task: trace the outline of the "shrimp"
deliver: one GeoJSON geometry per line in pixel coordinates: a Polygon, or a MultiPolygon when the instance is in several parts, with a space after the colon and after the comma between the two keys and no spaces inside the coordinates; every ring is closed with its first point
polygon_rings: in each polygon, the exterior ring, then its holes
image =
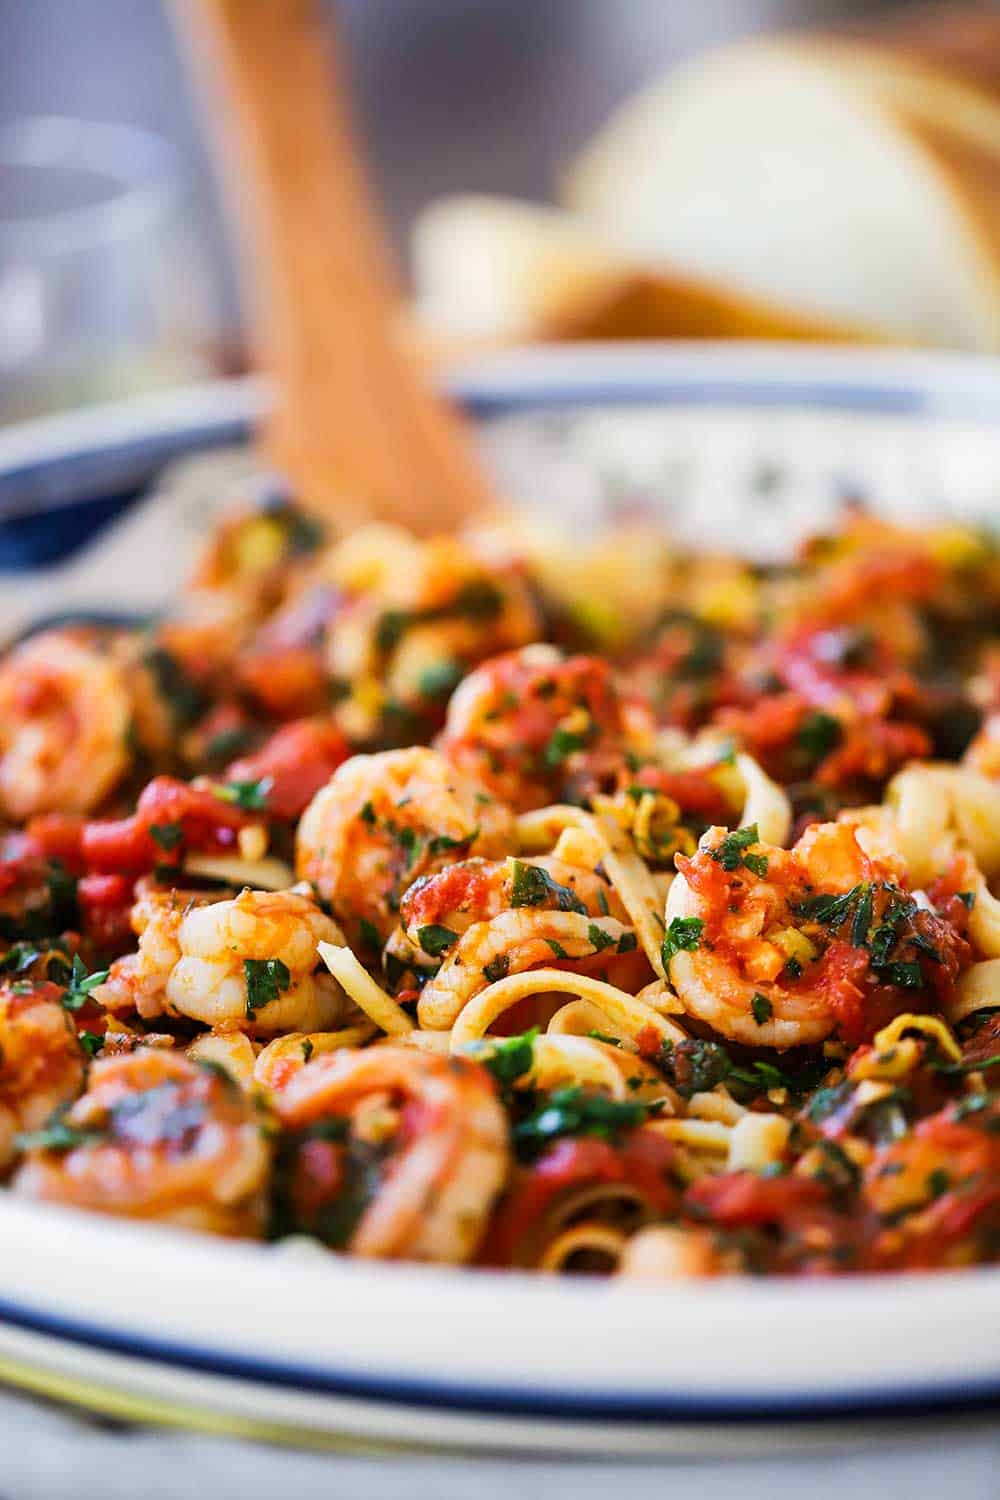
{"type": "Polygon", "coordinates": [[[93,641],[71,631],[49,631],[32,638],[12,652],[0,666],[0,804],[9,816],[19,821],[44,812],[86,813],[96,807],[123,777],[131,762],[126,740],[130,721],[130,701],[123,672],[93,641]]]}
{"type": "Polygon", "coordinates": [[[402,894],[417,876],[439,870],[459,853],[502,858],[514,845],[513,813],[431,748],[414,747],[348,759],[313,799],[300,821],[297,838],[298,875],[314,884],[355,946],[370,939],[369,927],[384,942],[394,928],[402,894]]]}
{"type": "Polygon", "coordinates": [[[400,905],[400,920],[404,936],[419,949],[421,931],[424,927],[443,926],[458,936],[475,923],[488,921],[519,904],[529,904],[536,910],[585,912],[594,917],[610,916],[623,923],[629,921],[620,897],[604,875],[553,857],[495,862],[477,859],[461,861],[435,874],[421,877],[408,888],[400,905]]]}
{"type": "Polygon", "coordinates": [[[507,910],[489,920],[471,924],[450,949],[438,973],[423,987],[418,1005],[420,1027],[430,1030],[450,1029],[467,1002],[488,984],[538,966],[551,966],[555,960],[597,959],[601,964],[635,948],[634,932],[617,920],[603,917],[598,922],[578,911],[545,911],[525,907],[507,910]]]}
{"type": "Polygon", "coordinates": [[[345,1010],[344,996],[334,980],[325,973],[315,973],[318,941],[342,942],[338,927],[309,898],[294,892],[268,892],[246,889],[233,899],[192,906],[167,897],[150,896],[133,910],[133,921],[141,932],[138,952],[114,963],[107,982],[93,991],[98,1002],[115,1009],[133,1005],[144,1018],[161,1014],[184,1015],[215,1028],[228,1027],[269,1035],[290,1030],[316,1031],[328,1028],[345,1010]]]}
{"type": "Polygon", "coordinates": [[[684,1225],[650,1225],[639,1230],[626,1241],[617,1270],[618,1276],[646,1281],[669,1281],[703,1279],[724,1273],[726,1269],[737,1270],[737,1265],[728,1266],[717,1244],[717,1237],[706,1229],[684,1225]]]}
{"type": "Polygon", "coordinates": [[[388,1044],[368,1051],[339,1051],[308,1062],[276,1097],[275,1107],[286,1136],[279,1150],[275,1215],[278,1232],[312,1232],[331,1245],[365,1257],[461,1263],[472,1258],[484,1234],[491,1209],[506,1180],[510,1164],[507,1118],[489,1073],[476,1062],[388,1044]]]}
{"type": "Polygon", "coordinates": [[[611,789],[626,760],[626,740],[631,749],[648,748],[638,725],[633,726],[617,691],[609,663],[592,656],[567,657],[548,645],[534,645],[490,659],[465,678],[452,696],[439,746],[457,767],[476,776],[519,811],[529,811],[556,801],[579,800],[596,790],[611,789]]]}
{"type": "Polygon", "coordinates": [[[14,1157],[16,1132],[38,1130],[58,1107],[73,1099],[82,1090],[84,1075],[84,1055],[68,1012],[59,1001],[59,988],[43,981],[25,993],[0,992],[0,1170],[6,1168],[14,1157]]]}
{"type": "Polygon", "coordinates": [[[99,1059],[92,1064],[87,1089],[61,1120],[58,1141],[31,1147],[15,1177],[14,1190],[24,1196],[137,1219],[150,1219],[223,1235],[259,1235],[263,1226],[271,1154],[253,1102],[221,1069],[204,1067],[171,1051],[144,1049],[127,1056],[99,1059]]]}
{"type": "Polygon", "coordinates": [[[410,538],[388,541],[383,534],[359,533],[334,550],[333,566],[348,597],[329,629],[328,669],[335,679],[356,685],[350,703],[337,709],[339,718],[359,738],[369,737],[372,708],[401,707],[427,714],[439,724],[448,693],[465,670],[493,652],[523,645],[537,638],[542,624],[531,593],[520,571],[507,563],[486,562],[461,539],[442,537],[419,543],[410,538]],[[366,535],[374,535],[376,557],[362,558],[366,535]],[[372,699],[366,713],[363,699],[372,699]]]}
{"type": "Polygon", "coordinates": [[[747,1045],[783,1048],[821,1042],[836,1032],[846,1041],[859,1041],[870,1026],[864,986],[869,980],[868,931],[889,913],[891,942],[905,943],[910,921],[942,924],[928,912],[915,917],[916,904],[899,889],[905,873],[899,859],[878,859],[864,852],[850,824],[830,823],[811,826],[791,852],[760,843],[749,829],[733,835],[718,827],[708,829],[694,858],[677,860],[680,872],[667,898],[668,941],[676,941],[668,975],[686,1012],[728,1039],[747,1045]],[[843,929],[851,943],[833,934],[843,929]]]}
{"type": "Polygon", "coordinates": [[[989,1095],[977,1095],[977,1107],[963,1115],[967,1099],[919,1120],[907,1136],[883,1146],[865,1166],[862,1189],[865,1202],[884,1225],[874,1247],[878,1264],[910,1268],[966,1265],[979,1259],[994,1260],[1000,1209],[1000,1146],[997,1129],[1000,1113],[989,1095]]]}

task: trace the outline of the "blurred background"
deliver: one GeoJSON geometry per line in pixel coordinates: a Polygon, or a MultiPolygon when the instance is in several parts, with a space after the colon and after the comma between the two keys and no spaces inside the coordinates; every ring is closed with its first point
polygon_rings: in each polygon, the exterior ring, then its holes
{"type": "MultiPolygon", "coordinates": [[[[246,357],[233,266],[199,119],[165,5],[153,0],[0,0],[0,420],[244,366],[246,357]]],[[[888,0],[439,0],[338,0],[360,126],[401,265],[407,264],[410,235],[422,212],[442,195],[474,192],[547,202],[557,198],[568,165],[619,104],[650,79],[718,44],[782,28],[828,28],[890,15],[888,0]]],[[[417,253],[430,340],[562,331],[547,309],[498,310],[489,264],[458,306],[449,305],[456,249],[468,245],[471,264],[494,233],[489,212],[435,222],[417,253]]],[[[673,270],[709,279],[708,312],[683,308],[678,332],[742,331],[711,323],[735,286],[726,261],[710,244],[701,266],[697,222],[664,248],[673,270]]],[[[569,250],[573,266],[608,253],[608,225],[629,224],[629,206],[589,191],[587,243],[569,250]]],[[[570,316],[566,334],[672,332],[674,311],[647,328],[645,304],[626,326],[606,328],[570,316]]],[[[830,307],[817,306],[812,286],[794,287],[791,312],[826,319],[855,307],[839,287],[830,307]]],[[[649,225],[641,225],[613,251],[650,268],[649,225]]],[[[545,232],[526,225],[529,280],[545,232]]],[[[954,342],[975,343],[956,312],[954,342]]],[[[752,277],[736,291],[774,297],[752,277]]],[[[948,315],[941,313],[941,341],[949,342],[948,315]]],[[[738,138],[742,122],[733,117],[725,126],[738,138]]]]}

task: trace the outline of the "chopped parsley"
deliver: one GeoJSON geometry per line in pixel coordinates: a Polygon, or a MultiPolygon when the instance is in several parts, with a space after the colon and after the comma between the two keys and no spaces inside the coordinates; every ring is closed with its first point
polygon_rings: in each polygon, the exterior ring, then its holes
{"type": "Polygon", "coordinates": [[[981,1060],[956,1063],[944,1063],[932,1064],[936,1071],[949,1074],[966,1074],[989,1070],[1000,1065],[1000,1052],[981,1060]]]}
{"type": "Polygon", "coordinates": [[[510,968],[510,957],[506,954],[500,954],[488,962],[482,969],[483,976],[491,983],[499,982],[508,975],[510,968]]]}
{"type": "Polygon", "coordinates": [[[415,625],[451,618],[465,618],[477,621],[485,621],[496,617],[503,609],[503,595],[497,587],[485,578],[466,582],[449,602],[417,610],[390,610],[383,613],[376,624],[374,636],[376,649],[385,655],[394,650],[408,630],[415,625]]]}
{"type": "Polygon", "coordinates": [[[415,617],[409,613],[401,610],[388,610],[380,616],[375,629],[375,644],[378,651],[385,654],[395,649],[415,617]]]}
{"type": "Polygon", "coordinates": [[[301,1047],[303,1059],[305,1063],[309,1063],[314,1051],[314,1045],[310,1038],[306,1037],[302,1042],[301,1047]]]}
{"type": "Polygon", "coordinates": [[[873,893],[871,884],[867,884],[862,887],[854,908],[851,929],[851,942],[853,946],[860,947],[865,946],[872,921],[873,913],[873,893]]]}
{"type": "Polygon", "coordinates": [[[447,658],[431,663],[423,669],[418,678],[418,690],[421,696],[432,699],[444,698],[451,693],[463,675],[463,667],[459,662],[447,658]]]}
{"type": "Polygon", "coordinates": [[[218,732],[206,742],[203,753],[206,759],[214,765],[222,765],[248,749],[251,742],[250,732],[245,727],[232,727],[218,732]]]}
{"type": "Polygon", "coordinates": [[[588,1038],[596,1040],[619,1049],[623,1046],[621,1039],[606,1033],[604,1033],[595,1028],[591,1028],[587,1033],[588,1038]]]}
{"type": "Polygon", "coordinates": [[[266,776],[256,780],[227,782],[213,785],[212,790],[215,796],[226,802],[248,811],[259,811],[266,810],[268,803],[268,796],[273,786],[273,777],[266,776]]]}
{"type": "Polygon", "coordinates": [[[675,1044],[666,1038],[660,1045],[659,1063],[683,1098],[690,1098],[694,1093],[709,1091],[730,1074],[732,1065],[729,1055],[721,1045],[710,1041],[692,1040],[675,1044]]]}
{"type": "Polygon", "coordinates": [[[514,1140],[519,1153],[530,1158],[536,1155],[552,1141],[564,1136],[588,1136],[610,1141],[623,1131],[635,1128],[647,1119],[649,1111],[647,1106],[636,1100],[618,1101],[599,1093],[586,1091],[579,1085],[571,1085],[553,1091],[542,1099],[537,1108],[514,1127],[514,1140]]]}
{"type": "Polygon", "coordinates": [[[244,959],[244,973],[247,992],[246,1013],[248,1019],[255,1020],[256,1012],[279,998],[280,992],[289,988],[291,981],[290,971],[283,961],[274,958],[264,960],[244,959]]]}
{"type": "Polygon", "coordinates": [[[938,1167],[932,1170],[927,1176],[927,1188],[931,1198],[938,1198],[950,1189],[951,1183],[951,1175],[946,1169],[938,1167]]]}
{"type": "Polygon", "coordinates": [[[610,947],[616,946],[616,938],[591,921],[588,927],[588,940],[595,950],[598,953],[610,947]]]}
{"type": "Polygon", "coordinates": [[[378,931],[372,922],[366,918],[362,918],[359,924],[360,934],[363,944],[377,952],[381,949],[382,945],[378,931]]]}
{"type": "Polygon", "coordinates": [[[429,924],[418,928],[417,935],[419,944],[423,951],[432,957],[439,957],[458,941],[459,934],[453,930],[438,924],[429,924]]]}
{"type": "Polygon", "coordinates": [[[376,814],[372,802],[369,800],[364,803],[360,810],[359,815],[361,820],[371,827],[375,826],[376,820],[376,814]]]}
{"type": "Polygon", "coordinates": [[[181,841],[184,835],[182,825],[177,822],[162,824],[154,824],[149,827],[149,832],[154,841],[163,849],[168,852],[174,850],[181,841]]]}
{"type": "Polygon", "coordinates": [[[808,756],[811,763],[816,764],[822,760],[840,743],[842,730],[839,720],[831,715],[821,711],[816,711],[809,714],[803,719],[796,738],[799,748],[808,756]]]}
{"type": "Polygon", "coordinates": [[[287,544],[294,555],[306,555],[316,550],[324,540],[326,533],[323,524],[314,517],[307,515],[283,498],[278,503],[268,506],[265,513],[273,517],[279,521],[285,532],[287,544]]]}
{"type": "Polygon", "coordinates": [[[100,1133],[92,1130],[83,1130],[68,1125],[61,1121],[56,1121],[37,1131],[22,1133],[15,1137],[15,1145],[20,1150],[49,1150],[65,1152],[100,1139],[100,1133]]]}
{"type": "Polygon", "coordinates": [[[85,1030],[79,1033],[77,1039],[81,1048],[89,1058],[93,1058],[103,1047],[106,1039],[103,1034],[93,1032],[85,1030]]]}
{"type": "MultiPolygon", "coordinates": [[[[709,851],[712,859],[728,872],[735,872],[743,863],[753,870],[753,865],[748,865],[744,851],[754,844],[759,842],[758,824],[752,824],[747,827],[729,832],[714,850],[709,851]]],[[[768,867],[764,858],[764,874],[768,867]]]]}
{"type": "Polygon", "coordinates": [[[27,971],[37,959],[42,956],[42,950],[30,942],[16,942],[8,951],[0,962],[0,972],[16,974],[21,974],[27,971]]]}
{"type": "Polygon", "coordinates": [[[522,1034],[502,1039],[491,1039],[478,1045],[474,1050],[477,1060],[482,1063],[502,1087],[510,1086],[514,1081],[530,1072],[533,1064],[533,1044],[538,1035],[538,1028],[534,1027],[522,1034]]]}
{"type": "Polygon", "coordinates": [[[637,934],[633,931],[626,931],[621,934],[618,942],[617,953],[622,954],[629,952],[636,951],[638,945],[637,934]]]}
{"type": "Polygon", "coordinates": [[[571,889],[556,882],[543,867],[525,863],[515,859],[512,863],[511,907],[542,906],[550,896],[555,898],[557,908],[561,911],[587,915],[586,907],[571,889]]]}
{"type": "Polygon", "coordinates": [[[558,727],[553,733],[544,751],[544,762],[550,766],[558,766],[572,754],[587,748],[594,738],[595,727],[592,722],[587,729],[579,732],[558,727]]]}
{"type": "Polygon", "coordinates": [[[86,968],[79,955],[74,955],[68,984],[60,999],[64,1008],[72,1012],[80,1010],[88,1000],[92,991],[107,980],[109,971],[104,970],[88,975],[86,968]]]}
{"type": "Polygon", "coordinates": [[[855,905],[865,888],[860,884],[841,895],[823,894],[807,898],[793,907],[796,915],[832,928],[841,926],[852,913],[855,905]]]}
{"type": "Polygon", "coordinates": [[[757,1025],[762,1026],[772,1017],[773,1007],[769,999],[757,991],[753,996],[751,1004],[752,1015],[757,1025]]]}
{"type": "Polygon", "coordinates": [[[469,834],[456,839],[446,835],[437,835],[430,838],[427,845],[428,854],[433,857],[453,850],[466,848],[473,843],[479,837],[480,829],[477,825],[469,834]]]}
{"type": "Polygon", "coordinates": [[[798,1070],[794,1078],[770,1062],[756,1060],[745,1066],[736,1064],[724,1046],[715,1042],[692,1039],[675,1044],[666,1039],[661,1045],[658,1063],[682,1097],[689,1098],[696,1093],[709,1091],[723,1081],[727,1086],[740,1085],[758,1094],[774,1088],[784,1088],[798,1094],[816,1086],[816,1066],[828,1067],[825,1063],[811,1064],[798,1070]]]}
{"type": "Polygon", "coordinates": [[[678,951],[695,951],[699,946],[704,928],[703,920],[696,917],[687,918],[675,917],[671,921],[662,942],[661,955],[665,971],[669,969],[669,964],[678,951]]]}
{"type": "Polygon", "coordinates": [[[158,693],[168,706],[176,725],[180,728],[190,727],[200,716],[206,706],[206,701],[202,692],[190,678],[176,657],[164,648],[157,646],[148,651],[143,658],[143,663],[152,675],[158,693]]]}
{"type": "Polygon", "coordinates": [[[566,960],[570,957],[566,950],[558,940],[551,938],[546,938],[545,941],[557,959],[566,960]]]}
{"type": "Polygon", "coordinates": [[[920,989],[923,984],[923,974],[919,963],[914,961],[898,961],[886,964],[881,971],[887,982],[904,989],[920,989]]]}

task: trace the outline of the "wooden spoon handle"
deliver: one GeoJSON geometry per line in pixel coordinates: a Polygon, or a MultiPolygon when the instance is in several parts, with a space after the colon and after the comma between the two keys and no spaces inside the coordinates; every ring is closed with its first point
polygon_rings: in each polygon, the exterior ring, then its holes
{"type": "Polygon", "coordinates": [[[181,0],[180,14],[198,66],[207,65],[207,98],[223,100],[221,139],[231,168],[225,175],[247,246],[252,310],[259,360],[276,378],[276,406],[265,435],[270,458],[289,476],[305,500],[349,522],[371,516],[400,522],[422,533],[454,528],[490,502],[489,491],[460,421],[424,385],[394,335],[395,305],[386,254],[353,138],[331,30],[314,0],[181,0]]]}

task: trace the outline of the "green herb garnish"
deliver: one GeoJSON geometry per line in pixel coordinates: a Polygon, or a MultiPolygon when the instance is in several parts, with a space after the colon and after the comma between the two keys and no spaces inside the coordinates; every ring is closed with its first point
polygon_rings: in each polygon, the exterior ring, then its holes
{"type": "Polygon", "coordinates": [[[459,934],[444,926],[437,924],[429,924],[418,929],[417,936],[419,944],[423,951],[432,957],[439,957],[458,941],[459,934]]]}
{"type": "Polygon", "coordinates": [[[549,897],[554,897],[557,907],[561,911],[587,915],[586,907],[571,889],[556,882],[543,867],[525,863],[515,859],[512,864],[511,906],[515,908],[526,906],[538,906],[544,904],[549,897]]]}
{"type": "Polygon", "coordinates": [[[800,726],[797,736],[797,744],[814,764],[824,759],[840,742],[842,731],[840,722],[833,716],[821,711],[816,711],[807,715],[800,726]]]}
{"type": "Polygon", "coordinates": [[[501,1039],[490,1039],[473,1049],[473,1054],[488,1070],[502,1087],[508,1086],[531,1070],[533,1063],[533,1044],[539,1033],[535,1026],[523,1034],[501,1039]]]}
{"type": "Polygon", "coordinates": [[[72,1012],[80,1010],[88,1000],[92,991],[107,980],[109,971],[105,970],[88,975],[86,968],[79,956],[74,955],[69,983],[60,999],[64,1008],[72,1012]]]}
{"type": "Polygon", "coordinates": [[[553,733],[545,748],[544,755],[545,763],[550,766],[561,765],[570,755],[588,747],[595,735],[595,727],[592,722],[585,731],[579,732],[558,728],[553,733]]]}
{"type": "Polygon", "coordinates": [[[256,1012],[279,998],[280,992],[289,988],[291,981],[290,971],[283,961],[274,958],[264,960],[244,959],[244,973],[247,992],[246,1013],[248,1019],[255,1020],[256,1012]]]}
{"type": "Polygon", "coordinates": [[[552,1091],[534,1112],[519,1122],[514,1129],[514,1139],[519,1150],[530,1157],[536,1154],[552,1141],[561,1137],[583,1135],[611,1141],[622,1131],[635,1128],[646,1120],[649,1112],[647,1106],[638,1101],[618,1101],[601,1094],[586,1091],[579,1085],[572,1085],[552,1091]]]}
{"type": "Polygon", "coordinates": [[[273,777],[266,776],[259,779],[250,781],[238,781],[214,784],[211,789],[219,799],[249,811],[257,811],[266,810],[268,797],[273,785],[273,777]]]}
{"type": "Polygon", "coordinates": [[[15,1145],[20,1150],[47,1150],[66,1152],[80,1146],[88,1144],[101,1138],[100,1132],[75,1128],[60,1121],[56,1121],[37,1131],[22,1133],[15,1137],[15,1145]]]}
{"type": "Polygon", "coordinates": [[[671,960],[680,951],[694,951],[699,947],[704,927],[703,919],[692,917],[687,918],[675,917],[671,921],[662,942],[661,953],[664,969],[668,971],[671,960]]]}
{"type": "Polygon", "coordinates": [[[202,692],[192,681],[176,657],[164,648],[157,646],[148,651],[143,658],[143,663],[152,675],[158,693],[165,700],[178,727],[187,728],[198,719],[206,706],[206,699],[202,692]]]}
{"type": "Polygon", "coordinates": [[[420,674],[418,680],[418,690],[421,696],[432,699],[440,699],[450,694],[462,677],[464,669],[459,662],[449,659],[445,659],[427,665],[420,674]]]}
{"type": "Polygon", "coordinates": [[[372,922],[366,918],[361,918],[359,924],[359,928],[362,941],[366,946],[377,952],[381,949],[382,943],[378,931],[372,922]]]}
{"type": "Polygon", "coordinates": [[[149,826],[149,832],[154,841],[163,849],[169,852],[176,848],[183,838],[184,834],[182,824],[175,822],[163,824],[157,824],[149,826]]]}
{"type": "Polygon", "coordinates": [[[496,983],[506,977],[510,968],[510,959],[508,954],[499,954],[482,968],[482,973],[489,983],[496,983]]]}
{"type": "Polygon", "coordinates": [[[616,938],[609,934],[592,921],[588,927],[588,940],[597,953],[616,945],[616,938]]]}
{"type": "Polygon", "coordinates": [[[709,851],[711,858],[728,872],[733,872],[746,862],[744,855],[745,850],[759,841],[758,826],[754,824],[747,827],[729,832],[714,850],[709,851]]]}
{"type": "Polygon", "coordinates": [[[757,991],[753,996],[751,1004],[752,1015],[757,1025],[762,1026],[772,1017],[773,1007],[769,999],[757,991]]]}

